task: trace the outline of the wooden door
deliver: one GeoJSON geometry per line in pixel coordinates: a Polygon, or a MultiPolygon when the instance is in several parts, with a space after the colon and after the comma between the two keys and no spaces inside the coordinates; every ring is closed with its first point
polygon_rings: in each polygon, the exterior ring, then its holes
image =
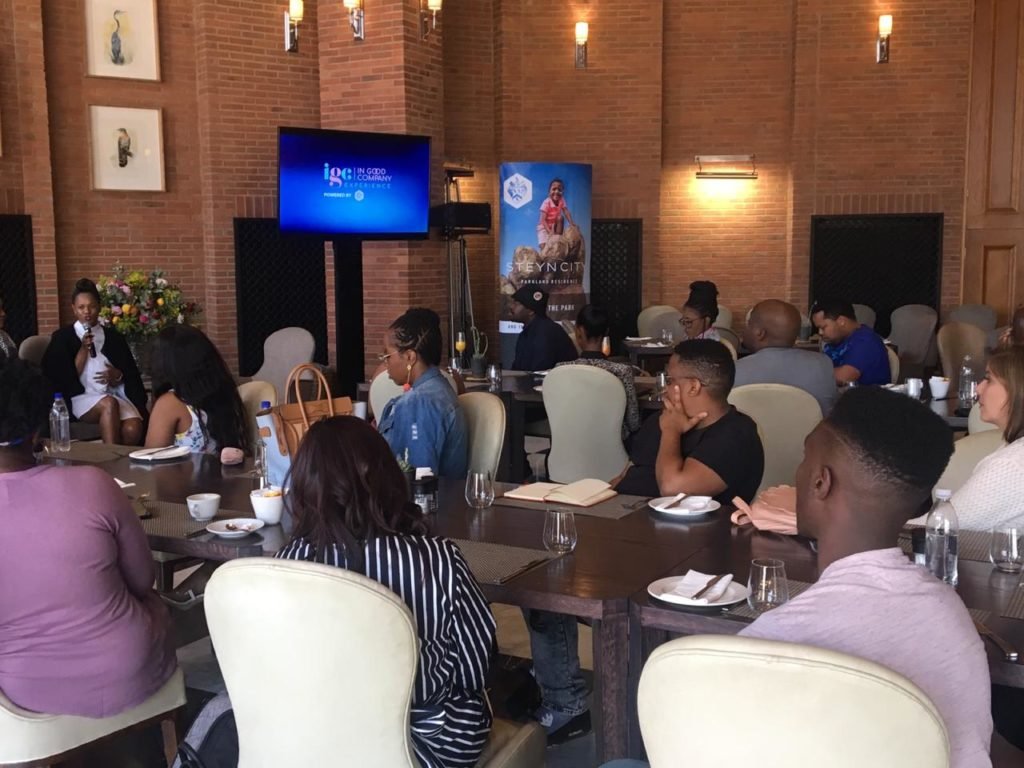
{"type": "Polygon", "coordinates": [[[1000,324],[1006,324],[1015,307],[1024,303],[1024,210],[1022,206],[1022,165],[1024,161],[1024,0],[976,0],[975,11],[967,169],[966,236],[963,272],[963,302],[968,303],[985,303],[996,309],[1000,324]]]}

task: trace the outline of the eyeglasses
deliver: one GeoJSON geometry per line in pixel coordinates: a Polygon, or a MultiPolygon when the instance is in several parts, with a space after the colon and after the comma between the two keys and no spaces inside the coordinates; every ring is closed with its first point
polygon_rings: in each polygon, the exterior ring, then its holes
{"type": "Polygon", "coordinates": [[[396,352],[391,352],[387,353],[379,354],[376,357],[381,364],[385,362],[396,352]]]}
{"type": "Polygon", "coordinates": [[[689,328],[698,323],[704,320],[704,316],[696,319],[680,317],[678,323],[685,328],[689,328]]]}

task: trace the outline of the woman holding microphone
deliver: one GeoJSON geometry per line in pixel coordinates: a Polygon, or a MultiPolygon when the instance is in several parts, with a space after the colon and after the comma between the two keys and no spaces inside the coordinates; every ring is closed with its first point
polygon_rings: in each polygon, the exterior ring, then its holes
{"type": "Polygon", "coordinates": [[[141,441],[146,410],[146,395],[139,371],[125,339],[114,328],[99,326],[100,296],[95,283],[87,278],[76,283],[72,296],[72,307],[76,321],[54,332],[42,362],[43,371],[56,391],[62,393],[74,418],[82,422],[99,424],[103,442],[136,445],[141,441]]]}

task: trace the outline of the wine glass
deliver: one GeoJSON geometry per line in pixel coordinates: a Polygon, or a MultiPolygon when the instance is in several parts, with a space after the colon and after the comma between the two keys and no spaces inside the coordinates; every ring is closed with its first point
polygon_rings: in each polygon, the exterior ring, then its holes
{"type": "Polygon", "coordinates": [[[788,601],[789,597],[788,581],[786,577],[784,561],[776,559],[752,559],[748,584],[750,591],[747,601],[750,608],[755,611],[762,612],[770,610],[779,606],[788,601]]]}
{"type": "Polygon", "coordinates": [[[543,543],[546,549],[557,554],[566,554],[574,550],[578,539],[573,511],[563,509],[551,508],[546,511],[545,524],[543,534],[543,543]]]}
{"type": "Polygon", "coordinates": [[[1013,522],[991,528],[991,538],[989,558],[992,563],[999,571],[1007,573],[1020,573],[1024,564],[1024,548],[1022,548],[1022,537],[1024,537],[1024,529],[1013,522]]]}
{"type": "Polygon", "coordinates": [[[472,507],[479,510],[488,508],[493,504],[495,493],[491,473],[487,472],[470,472],[467,476],[465,491],[465,497],[468,504],[472,507]]]}

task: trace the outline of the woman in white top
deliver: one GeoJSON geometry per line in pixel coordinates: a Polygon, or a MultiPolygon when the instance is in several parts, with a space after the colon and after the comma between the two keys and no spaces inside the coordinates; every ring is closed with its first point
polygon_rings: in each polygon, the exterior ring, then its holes
{"type": "Polygon", "coordinates": [[[184,324],[165,327],[157,336],[152,347],[153,392],[155,400],[146,437],[146,448],[173,445],[186,447],[193,453],[217,453],[226,448],[235,448],[247,453],[250,448],[245,413],[234,381],[223,359],[211,341],[198,329],[184,324]]]}
{"type": "Polygon", "coordinates": [[[978,399],[982,421],[996,425],[1001,430],[1006,444],[979,462],[965,484],[953,494],[951,501],[962,529],[985,530],[1024,514],[1024,347],[1010,347],[994,353],[989,359],[984,380],[978,384],[978,399]]]}

